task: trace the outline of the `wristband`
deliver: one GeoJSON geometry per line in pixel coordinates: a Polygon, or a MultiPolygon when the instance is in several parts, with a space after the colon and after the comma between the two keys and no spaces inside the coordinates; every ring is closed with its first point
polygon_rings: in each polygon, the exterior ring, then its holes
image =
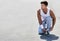
{"type": "Polygon", "coordinates": [[[42,29],[44,28],[42,24],[40,25],[42,29]]]}

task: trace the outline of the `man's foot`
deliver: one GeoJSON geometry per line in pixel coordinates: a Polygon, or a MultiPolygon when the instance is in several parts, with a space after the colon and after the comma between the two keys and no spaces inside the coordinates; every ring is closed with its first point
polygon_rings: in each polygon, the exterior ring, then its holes
{"type": "Polygon", "coordinates": [[[47,30],[47,35],[49,35],[50,34],[47,30]]]}
{"type": "Polygon", "coordinates": [[[48,31],[44,34],[47,36],[51,35],[50,34],[48,31]]]}
{"type": "Polygon", "coordinates": [[[45,35],[45,33],[39,33],[39,35],[45,35]]]}

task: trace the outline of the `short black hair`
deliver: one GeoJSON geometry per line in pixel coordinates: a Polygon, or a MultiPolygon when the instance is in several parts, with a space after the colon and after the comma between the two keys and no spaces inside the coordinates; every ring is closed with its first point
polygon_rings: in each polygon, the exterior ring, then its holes
{"type": "Polygon", "coordinates": [[[48,6],[48,2],[46,1],[41,1],[41,4],[45,4],[43,5],[48,6]]]}

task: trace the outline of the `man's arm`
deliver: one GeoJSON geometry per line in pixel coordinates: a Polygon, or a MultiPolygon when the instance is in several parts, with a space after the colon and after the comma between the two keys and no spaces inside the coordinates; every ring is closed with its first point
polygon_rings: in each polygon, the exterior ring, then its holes
{"type": "Polygon", "coordinates": [[[52,30],[56,22],[56,18],[54,13],[51,9],[50,11],[50,15],[52,18],[52,30]]]}
{"type": "Polygon", "coordinates": [[[37,12],[37,16],[39,24],[41,25],[42,23],[40,12],[40,8],[37,12]]]}
{"type": "Polygon", "coordinates": [[[39,11],[38,9],[37,14],[38,21],[43,31],[45,32],[46,30],[43,28],[42,21],[40,13],[40,9],[39,11]]]}

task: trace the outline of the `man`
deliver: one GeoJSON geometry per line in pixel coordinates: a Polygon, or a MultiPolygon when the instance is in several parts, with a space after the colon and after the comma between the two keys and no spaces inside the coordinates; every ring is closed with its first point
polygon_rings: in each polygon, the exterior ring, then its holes
{"type": "Polygon", "coordinates": [[[37,16],[39,24],[39,30],[38,28],[39,35],[46,35],[44,34],[49,35],[49,32],[53,30],[56,20],[55,14],[54,13],[51,9],[46,6],[48,6],[48,2],[46,1],[42,1],[41,4],[41,9],[37,10],[37,16]]]}

